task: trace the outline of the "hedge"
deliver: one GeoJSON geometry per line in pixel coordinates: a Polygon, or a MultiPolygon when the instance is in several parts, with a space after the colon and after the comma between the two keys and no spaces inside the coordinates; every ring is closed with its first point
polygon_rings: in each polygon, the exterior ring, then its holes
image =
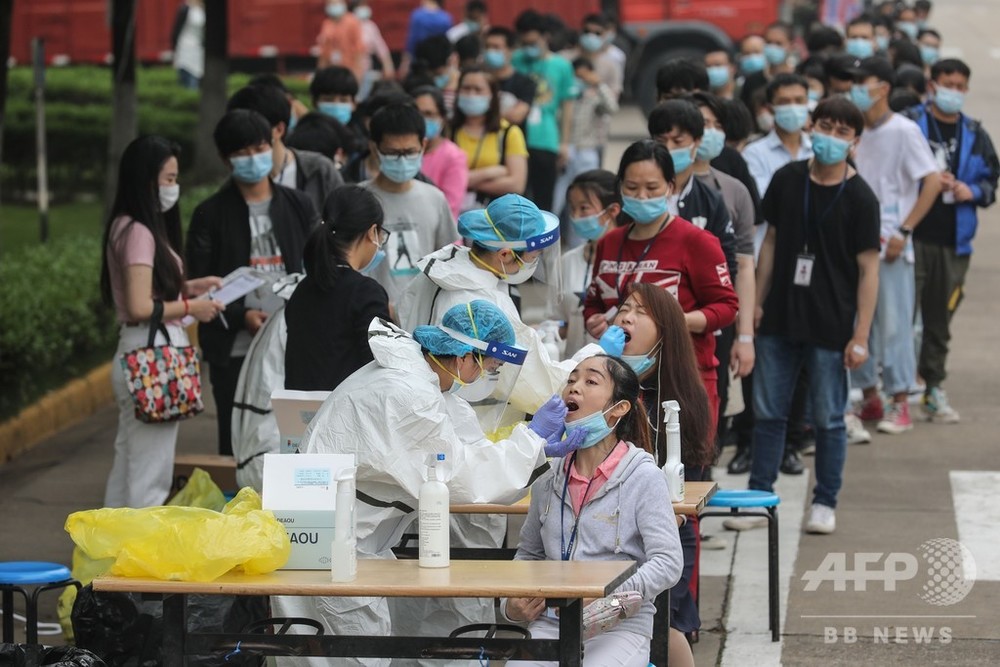
{"type": "MultiPolygon", "coordinates": [[[[103,190],[107,149],[111,122],[111,75],[109,69],[95,66],[50,68],[46,75],[46,123],[50,189],[57,198],[64,198],[80,192],[98,193],[103,190]]],[[[137,70],[137,94],[140,133],[156,133],[177,141],[183,149],[181,167],[188,167],[193,160],[199,93],[178,86],[174,70],[168,67],[150,67],[137,70]]],[[[7,192],[31,192],[35,186],[35,111],[31,68],[19,67],[10,70],[6,120],[3,142],[3,164],[0,168],[0,179],[7,183],[7,192]]],[[[307,96],[307,84],[303,79],[290,78],[285,81],[295,95],[307,96]]],[[[232,74],[227,83],[230,93],[241,87],[250,79],[248,74],[232,74]]]]}
{"type": "Polygon", "coordinates": [[[48,390],[84,373],[101,362],[109,360],[117,343],[113,312],[101,302],[99,286],[101,256],[99,239],[81,236],[24,249],[16,254],[7,254],[0,264],[0,366],[0,376],[5,380],[0,386],[0,420],[11,416],[48,390]]]}

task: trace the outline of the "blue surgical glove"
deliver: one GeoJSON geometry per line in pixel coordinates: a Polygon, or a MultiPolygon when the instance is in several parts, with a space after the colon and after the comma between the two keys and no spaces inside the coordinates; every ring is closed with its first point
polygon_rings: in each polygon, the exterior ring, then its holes
{"type": "Polygon", "coordinates": [[[587,434],[585,429],[576,428],[567,431],[566,438],[553,443],[549,442],[545,447],[545,455],[548,457],[564,457],[580,448],[584,442],[587,434]]]}
{"type": "Polygon", "coordinates": [[[608,328],[599,340],[598,344],[609,356],[620,357],[623,353],[626,341],[624,331],[621,327],[613,325],[608,328]]]}
{"type": "Polygon", "coordinates": [[[568,413],[568,409],[560,396],[555,395],[539,408],[527,427],[551,444],[559,441],[565,429],[565,418],[568,413]]]}

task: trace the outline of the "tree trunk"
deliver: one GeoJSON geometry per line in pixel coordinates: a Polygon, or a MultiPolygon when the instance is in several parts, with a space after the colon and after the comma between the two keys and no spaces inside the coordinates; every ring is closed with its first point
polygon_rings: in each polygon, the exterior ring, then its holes
{"type": "Polygon", "coordinates": [[[10,57],[13,0],[0,0],[0,164],[3,164],[3,136],[5,124],[6,102],[8,91],[8,69],[6,65],[10,57]]]}
{"type": "Polygon", "coordinates": [[[111,0],[112,46],[112,118],[109,136],[108,165],[105,192],[105,213],[110,212],[115,194],[120,159],[127,145],[138,136],[138,127],[136,84],[135,31],[135,16],[136,0],[111,0]]]}
{"type": "Polygon", "coordinates": [[[205,54],[204,73],[201,82],[201,91],[196,139],[196,152],[193,179],[198,182],[207,183],[218,181],[229,172],[218,156],[213,137],[215,126],[224,114],[227,98],[228,52],[228,23],[227,0],[205,0],[205,54]]]}

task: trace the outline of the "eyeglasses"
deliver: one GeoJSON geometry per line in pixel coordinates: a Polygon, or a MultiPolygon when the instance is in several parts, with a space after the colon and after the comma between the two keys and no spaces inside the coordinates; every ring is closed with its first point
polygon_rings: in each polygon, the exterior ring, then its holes
{"type": "Polygon", "coordinates": [[[402,150],[386,152],[380,150],[378,151],[380,158],[390,161],[399,161],[403,159],[415,157],[421,155],[423,151],[419,149],[404,149],[402,150]]]}
{"type": "Polygon", "coordinates": [[[378,228],[379,245],[383,246],[388,243],[388,241],[391,235],[390,231],[384,228],[378,228]]]}

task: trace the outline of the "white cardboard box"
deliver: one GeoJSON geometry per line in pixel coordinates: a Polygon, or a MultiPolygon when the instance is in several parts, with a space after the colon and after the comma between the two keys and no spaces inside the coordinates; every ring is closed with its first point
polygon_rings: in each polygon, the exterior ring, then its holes
{"type": "Polygon", "coordinates": [[[291,556],[283,569],[329,569],[333,536],[336,499],[336,477],[340,470],[355,466],[354,455],[334,454],[265,454],[264,461],[262,507],[271,511],[284,526],[292,543],[291,556]]]}

